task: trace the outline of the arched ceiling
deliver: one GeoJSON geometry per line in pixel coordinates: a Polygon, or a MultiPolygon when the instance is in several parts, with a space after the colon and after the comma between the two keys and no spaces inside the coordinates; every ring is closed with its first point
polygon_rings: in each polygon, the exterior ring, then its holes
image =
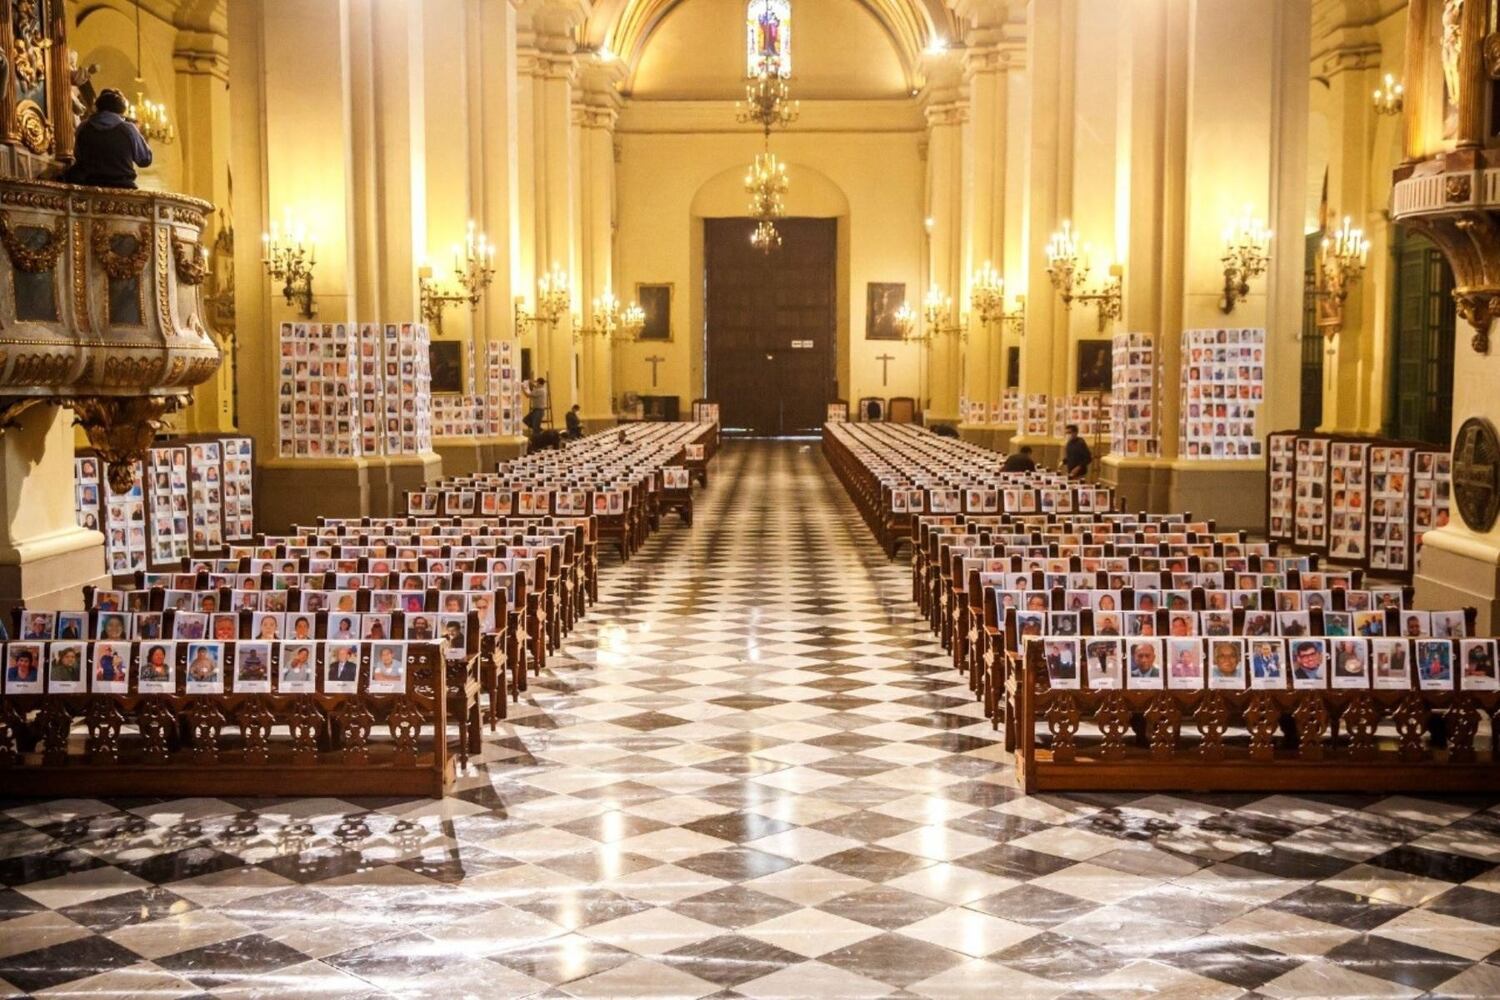
{"type": "MultiPolygon", "coordinates": [[[[627,86],[654,34],[673,11],[691,0],[596,0],[580,34],[583,45],[592,49],[606,49],[624,61],[627,71],[627,86]]],[[[899,59],[909,88],[917,86],[921,54],[936,42],[947,43],[957,36],[958,26],[947,0],[856,0],[877,22],[887,36],[899,59]]],[[[820,0],[793,0],[804,4],[816,3],[820,0]]]]}

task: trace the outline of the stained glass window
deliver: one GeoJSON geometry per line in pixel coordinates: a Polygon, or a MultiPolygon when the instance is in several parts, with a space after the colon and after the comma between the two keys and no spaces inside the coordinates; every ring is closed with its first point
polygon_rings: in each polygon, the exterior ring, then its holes
{"type": "Polygon", "coordinates": [[[791,76],[791,0],[748,0],[746,17],[747,41],[747,76],[758,76],[764,71],[771,75],[778,75],[784,78],[791,76]]]}

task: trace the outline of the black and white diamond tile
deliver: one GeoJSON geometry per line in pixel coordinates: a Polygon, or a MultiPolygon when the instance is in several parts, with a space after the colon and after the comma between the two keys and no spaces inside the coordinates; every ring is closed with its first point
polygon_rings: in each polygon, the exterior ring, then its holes
{"type": "Polygon", "coordinates": [[[908,567],[886,561],[816,452],[798,444],[734,443],[725,448],[692,530],[671,524],[628,564],[605,570],[600,601],[444,801],[234,800],[4,802],[0,815],[0,994],[54,997],[633,997],[800,998],[1303,997],[1500,996],[1500,801],[1419,799],[1405,796],[1147,795],[1019,796],[994,733],[910,602],[908,567]]]}

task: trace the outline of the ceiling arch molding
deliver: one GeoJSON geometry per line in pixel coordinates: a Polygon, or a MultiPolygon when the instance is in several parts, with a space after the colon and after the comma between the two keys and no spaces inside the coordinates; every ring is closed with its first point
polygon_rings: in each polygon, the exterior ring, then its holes
{"type": "MultiPolygon", "coordinates": [[[[582,45],[593,50],[607,50],[623,61],[628,69],[623,86],[628,91],[632,83],[634,72],[653,34],[671,12],[687,0],[599,0],[581,30],[582,45]]],[[[921,56],[934,42],[946,44],[958,36],[957,22],[944,0],[857,0],[877,21],[890,39],[906,74],[909,86],[916,89],[921,83],[921,56]]]]}

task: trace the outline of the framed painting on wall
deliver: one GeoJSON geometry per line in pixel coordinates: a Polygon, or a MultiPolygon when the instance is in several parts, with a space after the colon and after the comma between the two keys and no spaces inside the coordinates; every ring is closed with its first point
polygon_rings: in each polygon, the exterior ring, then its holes
{"type": "Polygon", "coordinates": [[[866,340],[902,340],[903,336],[897,320],[897,313],[905,303],[905,283],[871,282],[867,284],[866,340]]]}
{"type": "Polygon", "coordinates": [[[671,310],[674,286],[669,283],[664,284],[636,284],[636,300],[644,312],[644,325],[638,339],[644,341],[672,341],[671,310]]]}
{"type": "Polygon", "coordinates": [[[1006,364],[1005,389],[1017,389],[1020,385],[1020,362],[1021,350],[1019,346],[1009,346],[1006,350],[1006,364]]]}
{"type": "Polygon", "coordinates": [[[1112,387],[1112,341],[1108,339],[1094,339],[1078,341],[1076,384],[1076,391],[1080,393],[1095,392],[1108,392],[1112,387]]]}
{"type": "Polygon", "coordinates": [[[431,393],[461,393],[463,389],[462,341],[453,340],[434,340],[429,343],[430,381],[431,393]]]}

